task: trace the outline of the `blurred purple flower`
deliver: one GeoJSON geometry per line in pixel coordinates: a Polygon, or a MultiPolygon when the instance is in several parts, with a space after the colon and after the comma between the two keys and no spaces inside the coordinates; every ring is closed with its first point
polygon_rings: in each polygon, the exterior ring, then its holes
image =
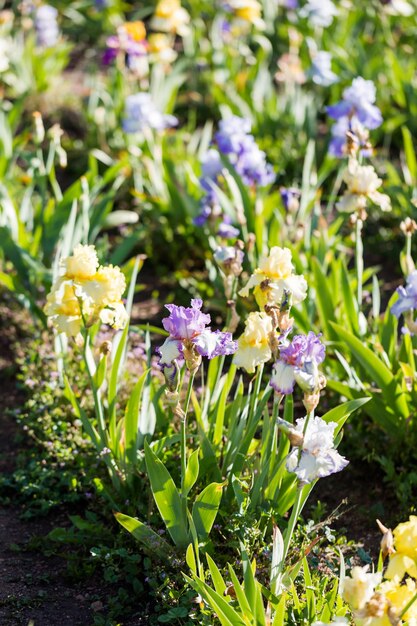
{"type": "Polygon", "coordinates": [[[397,288],[398,299],[391,308],[391,313],[398,318],[404,313],[408,311],[417,309],[417,270],[414,270],[407,278],[405,287],[401,286],[397,288]]]}
{"type": "Polygon", "coordinates": [[[56,8],[46,4],[40,6],[36,11],[34,23],[37,37],[37,45],[44,47],[52,47],[57,44],[59,37],[59,30],[57,20],[58,12],[56,8]]]}
{"type": "Polygon", "coordinates": [[[318,51],[312,59],[312,65],[309,71],[309,75],[314,83],[323,86],[329,86],[338,81],[338,77],[331,69],[331,54],[326,51],[318,51]]]}
{"type": "Polygon", "coordinates": [[[149,93],[143,92],[127,96],[125,103],[125,117],[123,121],[123,128],[126,133],[134,133],[142,131],[146,129],[153,129],[159,131],[169,127],[177,126],[178,121],[174,116],[161,113],[157,108],[149,93]]]}

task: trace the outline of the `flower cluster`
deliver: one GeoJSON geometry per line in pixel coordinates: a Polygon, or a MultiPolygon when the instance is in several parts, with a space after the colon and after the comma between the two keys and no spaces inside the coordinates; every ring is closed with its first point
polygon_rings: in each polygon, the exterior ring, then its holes
{"type": "Polygon", "coordinates": [[[46,4],[40,6],[36,11],[34,21],[37,39],[37,44],[42,47],[52,47],[57,44],[59,37],[59,30],[57,20],[58,12],[55,7],[46,4]]]}
{"type": "Polygon", "coordinates": [[[291,305],[301,302],[307,295],[307,283],[302,275],[295,275],[290,250],[286,248],[272,247],[269,255],[261,258],[260,262],[244,288],[239,291],[239,296],[248,297],[251,289],[254,289],[255,298],[259,306],[263,311],[259,313],[254,312],[249,315],[246,321],[245,331],[238,342],[238,348],[233,361],[238,367],[242,367],[249,372],[253,372],[256,366],[267,361],[276,356],[279,346],[285,339],[292,327],[292,321],[289,317],[289,312],[291,305]],[[280,335],[276,332],[277,326],[280,330],[280,335]]]}
{"type": "Polygon", "coordinates": [[[351,575],[345,579],[343,589],[343,596],[351,609],[357,626],[390,626],[394,624],[401,626],[406,623],[411,626],[417,623],[417,588],[416,584],[417,572],[417,516],[410,516],[408,522],[400,523],[392,532],[378,523],[384,534],[381,544],[382,553],[384,558],[389,555],[388,564],[383,577],[382,572],[374,573],[368,573],[368,566],[352,568],[351,575]]]}
{"type": "Polygon", "coordinates": [[[262,187],[272,183],[275,178],[272,168],[266,161],[266,155],[259,147],[251,133],[251,124],[249,120],[235,116],[220,121],[218,132],[214,135],[218,150],[211,148],[202,159],[202,175],[200,179],[200,184],[205,192],[199,216],[195,220],[195,224],[200,226],[213,219],[220,220],[220,236],[233,237],[238,235],[238,230],[231,226],[230,217],[224,216],[217,198],[216,187],[220,187],[222,177],[225,171],[225,166],[220,155],[225,156],[246,185],[253,187],[258,186],[262,187]]]}
{"type": "Polygon", "coordinates": [[[295,426],[282,420],[278,420],[278,426],[286,432],[293,444],[293,448],[287,458],[286,465],[288,471],[296,474],[301,484],[308,484],[319,478],[325,477],[342,470],[347,466],[348,461],[340,455],[334,447],[334,432],[337,426],[335,422],[325,422],[321,417],[307,417],[298,419],[295,426]]]}
{"type": "Polygon", "coordinates": [[[127,314],[121,298],[126,286],[124,277],[120,269],[111,265],[107,266],[100,266],[94,246],[83,245],[79,244],[75,248],[72,256],[61,260],[59,275],[47,297],[47,302],[44,308],[45,313],[51,320],[57,330],[71,336],[75,336],[79,334],[83,326],[87,327],[100,320],[116,329],[123,328],[127,321],[127,314]]]}
{"type": "Polygon", "coordinates": [[[123,122],[123,128],[126,133],[133,133],[142,132],[148,129],[159,131],[163,130],[167,128],[176,126],[178,121],[174,116],[161,113],[154,103],[150,94],[145,92],[138,93],[127,96],[125,103],[125,116],[123,122]]]}
{"type": "Polygon", "coordinates": [[[149,62],[157,61],[163,64],[169,65],[176,59],[177,54],[173,48],[173,44],[172,37],[164,33],[152,33],[147,37],[145,26],[142,21],[135,21],[133,22],[126,22],[117,29],[117,34],[109,37],[106,42],[107,46],[106,50],[103,56],[103,64],[108,65],[121,55],[125,58],[127,67],[139,77],[147,76],[149,70],[149,62]]]}
{"type": "Polygon", "coordinates": [[[391,210],[391,204],[389,196],[378,191],[383,182],[377,175],[373,166],[366,166],[360,165],[356,158],[351,157],[349,160],[343,179],[347,186],[347,188],[343,196],[336,206],[338,210],[345,212],[352,212],[364,210],[369,200],[381,208],[381,210],[386,212],[391,210]]]}
{"type": "Polygon", "coordinates": [[[238,346],[232,339],[231,333],[211,330],[208,326],[211,320],[210,315],[201,312],[202,300],[198,299],[192,299],[190,307],[177,306],[172,304],[165,305],[170,314],[162,323],[169,336],[159,349],[161,366],[171,366],[179,357],[184,359],[188,368],[193,371],[199,367],[202,355],[210,359],[217,356],[233,354],[238,346]]]}
{"type": "Polygon", "coordinates": [[[368,131],[376,128],[380,126],[382,122],[382,116],[378,107],[374,104],[376,99],[376,89],[374,83],[361,77],[357,77],[352,81],[352,85],[343,91],[343,97],[341,101],[334,105],[327,107],[327,111],[330,117],[338,121],[333,126],[331,131],[332,137],[329,148],[330,154],[339,157],[346,155],[349,151],[347,141],[347,133],[353,136],[359,147],[363,148],[363,153],[367,154],[371,151],[367,141],[368,135],[368,131]]]}

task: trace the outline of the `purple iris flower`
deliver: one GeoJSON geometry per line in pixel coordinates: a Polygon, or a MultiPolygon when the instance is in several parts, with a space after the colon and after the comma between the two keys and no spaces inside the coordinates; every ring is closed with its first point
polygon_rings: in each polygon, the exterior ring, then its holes
{"type": "Polygon", "coordinates": [[[401,286],[397,288],[398,299],[391,308],[391,313],[398,318],[404,313],[408,311],[417,309],[417,270],[414,270],[407,278],[406,285],[405,287],[401,286]]]}
{"type": "Polygon", "coordinates": [[[134,133],[142,131],[146,129],[152,129],[160,131],[177,125],[178,121],[174,116],[161,113],[154,103],[150,94],[145,92],[129,95],[125,101],[125,117],[123,121],[123,128],[126,133],[134,133]]]}
{"type": "Polygon", "coordinates": [[[322,363],[325,357],[325,348],[320,339],[321,335],[317,335],[311,331],[306,335],[295,335],[288,346],[280,349],[280,355],[273,367],[273,371],[270,383],[277,393],[286,395],[292,393],[296,382],[305,391],[311,392],[317,389],[319,381],[318,365],[322,363]]]}
{"type": "Polygon", "coordinates": [[[184,347],[210,359],[220,355],[226,355],[233,354],[237,348],[237,342],[233,341],[231,333],[211,330],[208,326],[211,320],[210,315],[201,312],[202,299],[192,299],[190,307],[177,306],[172,304],[165,305],[170,313],[169,317],[164,319],[162,323],[169,336],[159,349],[160,359],[160,364],[168,366],[176,359],[183,357],[184,347]]]}
{"type": "Polygon", "coordinates": [[[336,120],[345,117],[349,117],[356,116],[360,123],[368,129],[374,129],[380,126],[382,122],[382,116],[378,107],[374,105],[376,98],[376,89],[374,83],[361,77],[357,77],[352,81],[352,85],[344,90],[343,94],[343,98],[339,103],[327,107],[327,111],[330,117],[336,120]]]}

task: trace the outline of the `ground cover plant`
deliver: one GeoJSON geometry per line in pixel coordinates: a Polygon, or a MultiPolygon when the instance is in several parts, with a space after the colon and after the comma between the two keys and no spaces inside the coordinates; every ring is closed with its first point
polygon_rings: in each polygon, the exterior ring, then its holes
{"type": "Polygon", "coordinates": [[[417,189],[415,35],[417,31],[417,6],[414,0],[373,0],[361,7],[349,0],[215,0],[28,2],[0,2],[0,335],[3,396],[0,495],[0,536],[10,534],[2,560],[9,560],[0,606],[4,624],[177,624],[283,626],[413,626],[417,625],[416,447],[416,339],[417,279],[415,242],[417,189]],[[33,581],[26,578],[35,560],[33,581]]]}

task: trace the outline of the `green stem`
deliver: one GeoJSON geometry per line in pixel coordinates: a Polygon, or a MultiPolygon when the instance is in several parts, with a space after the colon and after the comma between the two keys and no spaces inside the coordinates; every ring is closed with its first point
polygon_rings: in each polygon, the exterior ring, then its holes
{"type": "Polygon", "coordinates": [[[417,599],[417,592],[406,605],[399,615],[400,620],[401,619],[403,618],[405,614],[414,603],[417,599]]]}
{"type": "Polygon", "coordinates": [[[254,389],[252,393],[251,402],[248,420],[248,424],[250,424],[257,407],[259,394],[261,385],[264,367],[264,363],[258,366],[256,375],[254,389]]]}
{"type": "Polygon", "coordinates": [[[303,487],[299,486],[298,485],[296,497],[288,524],[285,534],[284,541],[283,555],[281,565],[282,570],[284,565],[292,538],[296,524],[298,518],[301,512],[304,503],[302,502],[303,487]]]}
{"type": "Polygon", "coordinates": [[[362,220],[358,216],[356,223],[356,230],[355,243],[356,247],[355,252],[355,259],[357,279],[357,294],[358,316],[360,312],[362,307],[362,293],[363,271],[364,267],[363,258],[363,251],[362,232],[363,224],[362,220]]]}
{"type": "Polygon", "coordinates": [[[186,497],[184,491],[184,484],[187,465],[187,455],[186,432],[186,423],[194,380],[195,376],[195,372],[190,374],[185,402],[184,410],[184,414],[181,419],[180,437],[181,441],[181,494],[186,502],[186,497]]]}
{"type": "Polygon", "coordinates": [[[89,329],[85,328],[83,356],[86,367],[89,382],[93,395],[95,411],[98,421],[98,426],[101,444],[103,448],[107,446],[107,440],[106,427],[103,407],[99,393],[95,383],[93,374],[91,370],[90,363],[87,352],[90,346],[90,338],[89,329]]]}

